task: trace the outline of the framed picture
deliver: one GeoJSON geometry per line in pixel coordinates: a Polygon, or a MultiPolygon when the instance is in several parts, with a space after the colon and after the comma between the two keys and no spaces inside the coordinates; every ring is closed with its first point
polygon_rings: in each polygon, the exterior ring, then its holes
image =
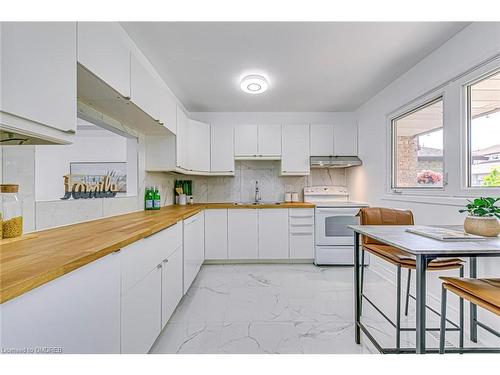
{"type": "Polygon", "coordinates": [[[79,182],[91,184],[98,184],[105,176],[109,176],[111,180],[117,185],[118,193],[127,193],[127,162],[70,162],[70,172],[73,182],[79,182]]]}

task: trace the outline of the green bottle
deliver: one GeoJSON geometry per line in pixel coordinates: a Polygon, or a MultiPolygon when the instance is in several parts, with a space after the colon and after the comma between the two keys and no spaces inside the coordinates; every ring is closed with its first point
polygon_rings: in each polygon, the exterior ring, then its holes
{"type": "Polygon", "coordinates": [[[158,187],[155,187],[154,194],[154,201],[153,206],[155,210],[160,210],[161,204],[161,200],[159,191],[158,187]]]}
{"type": "Polygon", "coordinates": [[[152,188],[151,187],[147,187],[146,189],[145,200],[145,210],[152,210],[154,207],[154,193],[152,188]]]}

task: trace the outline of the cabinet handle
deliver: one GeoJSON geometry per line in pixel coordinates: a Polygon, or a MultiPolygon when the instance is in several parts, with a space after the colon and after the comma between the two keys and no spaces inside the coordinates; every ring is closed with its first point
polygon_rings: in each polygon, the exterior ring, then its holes
{"type": "Polygon", "coordinates": [[[161,269],[162,268],[162,264],[160,263],[161,264],[157,265],[157,269],[161,269]]]}
{"type": "Polygon", "coordinates": [[[164,263],[168,263],[168,259],[164,259],[163,262],[164,263]]]}
{"type": "Polygon", "coordinates": [[[132,98],[129,96],[123,96],[123,99],[125,100],[129,100],[132,98]]]}
{"type": "Polygon", "coordinates": [[[306,236],[306,235],[308,236],[314,234],[311,232],[301,232],[293,233],[294,232],[290,233],[293,236],[306,236]]]}
{"type": "Polygon", "coordinates": [[[121,251],[121,249],[119,249],[115,251],[114,254],[119,254],[121,251]]]}

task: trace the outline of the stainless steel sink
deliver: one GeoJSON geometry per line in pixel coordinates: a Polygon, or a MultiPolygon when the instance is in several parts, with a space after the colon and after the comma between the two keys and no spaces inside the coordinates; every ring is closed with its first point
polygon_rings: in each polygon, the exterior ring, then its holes
{"type": "Polygon", "coordinates": [[[266,201],[261,201],[257,202],[235,202],[234,205],[257,205],[255,206],[262,205],[278,205],[282,204],[282,202],[266,201]]]}

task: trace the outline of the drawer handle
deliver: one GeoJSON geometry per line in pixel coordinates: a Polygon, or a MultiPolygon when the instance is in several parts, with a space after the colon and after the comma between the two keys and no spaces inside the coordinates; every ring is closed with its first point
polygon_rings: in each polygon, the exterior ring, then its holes
{"type": "Polygon", "coordinates": [[[313,227],[313,224],[290,224],[290,226],[295,227],[313,227]]]}
{"type": "Polygon", "coordinates": [[[295,233],[291,233],[291,235],[296,236],[303,236],[307,235],[308,236],[314,234],[311,232],[297,232],[295,233]]]}
{"type": "Polygon", "coordinates": [[[301,216],[294,215],[290,215],[290,218],[311,218],[315,217],[313,215],[301,216]]]}

